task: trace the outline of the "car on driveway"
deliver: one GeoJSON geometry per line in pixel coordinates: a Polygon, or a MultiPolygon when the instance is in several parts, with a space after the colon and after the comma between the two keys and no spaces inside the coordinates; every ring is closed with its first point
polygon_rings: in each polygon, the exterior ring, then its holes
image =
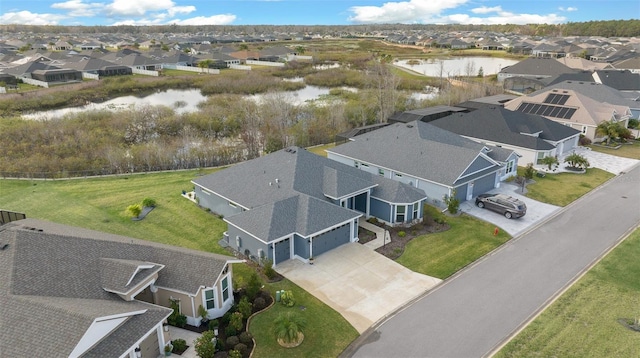
{"type": "Polygon", "coordinates": [[[519,218],[525,215],[527,208],[524,202],[516,198],[502,194],[479,194],[475,201],[476,205],[480,208],[485,208],[499,213],[503,215],[508,219],[519,218]]]}

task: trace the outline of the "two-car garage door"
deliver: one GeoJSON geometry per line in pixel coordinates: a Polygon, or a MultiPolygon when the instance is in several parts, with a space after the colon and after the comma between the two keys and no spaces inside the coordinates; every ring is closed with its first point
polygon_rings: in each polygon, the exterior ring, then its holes
{"type": "Polygon", "coordinates": [[[350,233],[351,229],[349,223],[342,226],[334,229],[333,229],[318,236],[313,238],[312,252],[313,256],[318,256],[337,247],[350,242],[350,233]]]}

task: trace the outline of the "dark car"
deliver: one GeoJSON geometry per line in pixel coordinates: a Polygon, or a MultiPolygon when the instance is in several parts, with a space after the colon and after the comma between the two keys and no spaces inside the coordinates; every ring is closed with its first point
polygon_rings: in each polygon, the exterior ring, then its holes
{"type": "Polygon", "coordinates": [[[526,204],[520,200],[504,194],[479,194],[475,201],[476,205],[481,208],[486,208],[504,215],[507,219],[516,218],[520,218],[526,214],[526,204]]]}

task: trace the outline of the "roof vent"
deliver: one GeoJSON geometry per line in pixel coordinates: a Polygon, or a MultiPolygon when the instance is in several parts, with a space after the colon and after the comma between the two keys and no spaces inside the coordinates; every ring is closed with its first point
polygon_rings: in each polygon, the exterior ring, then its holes
{"type": "Polygon", "coordinates": [[[408,129],[409,128],[413,128],[413,125],[409,124],[407,124],[408,129]]]}

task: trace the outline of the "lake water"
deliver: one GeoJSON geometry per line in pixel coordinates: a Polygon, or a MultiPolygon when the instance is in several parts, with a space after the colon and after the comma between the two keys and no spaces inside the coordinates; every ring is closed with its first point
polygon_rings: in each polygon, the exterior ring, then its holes
{"type": "Polygon", "coordinates": [[[516,64],[519,60],[489,57],[483,57],[476,56],[472,57],[459,57],[440,59],[416,60],[404,60],[393,62],[396,66],[409,69],[413,71],[427,76],[438,77],[467,76],[467,75],[476,76],[481,66],[485,76],[499,73],[502,68],[516,64]],[[408,64],[416,61],[419,62],[416,64],[408,64]]]}

